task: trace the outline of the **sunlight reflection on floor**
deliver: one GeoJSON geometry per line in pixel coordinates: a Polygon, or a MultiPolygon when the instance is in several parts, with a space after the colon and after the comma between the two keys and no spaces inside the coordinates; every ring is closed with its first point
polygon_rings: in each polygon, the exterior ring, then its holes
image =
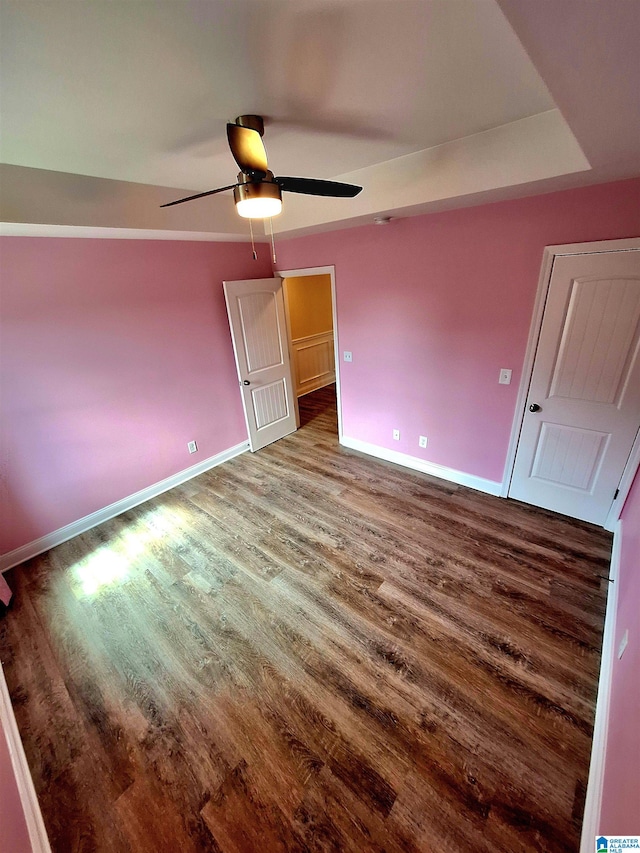
{"type": "Polygon", "coordinates": [[[80,596],[90,596],[118,582],[124,583],[129,577],[137,559],[147,553],[151,544],[174,532],[181,522],[181,512],[164,507],[160,507],[147,512],[133,530],[127,530],[108,544],[104,545],[82,559],[73,567],[72,572],[77,585],[76,594],[80,596]]]}

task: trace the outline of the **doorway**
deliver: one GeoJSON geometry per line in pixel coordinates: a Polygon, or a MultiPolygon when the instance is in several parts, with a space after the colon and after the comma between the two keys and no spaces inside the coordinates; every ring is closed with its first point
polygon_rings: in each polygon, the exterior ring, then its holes
{"type": "Polygon", "coordinates": [[[341,415],[335,284],[335,270],[333,266],[277,271],[277,275],[282,276],[289,345],[295,393],[297,399],[320,389],[326,389],[327,394],[335,384],[335,389],[338,424],[338,435],[341,436],[341,415]]]}

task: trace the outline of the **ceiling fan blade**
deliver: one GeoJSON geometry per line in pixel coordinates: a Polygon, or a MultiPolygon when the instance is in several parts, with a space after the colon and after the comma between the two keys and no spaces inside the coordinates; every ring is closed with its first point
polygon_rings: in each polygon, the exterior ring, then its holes
{"type": "Polygon", "coordinates": [[[162,208],[171,206],[194,200],[200,198],[219,193],[234,188],[239,184],[234,184],[228,186],[200,193],[174,201],[161,205],[162,208]]]}
{"type": "Polygon", "coordinates": [[[335,197],[352,198],[361,192],[362,187],[355,185],[339,182],[316,179],[292,177],[275,177],[274,182],[278,184],[282,190],[290,192],[320,196],[335,197]]]}
{"type": "Polygon", "coordinates": [[[259,132],[255,130],[235,124],[227,123],[227,137],[232,154],[242,173],[259,174],[264,177],[268,169],[266,152],[259,132]]]}

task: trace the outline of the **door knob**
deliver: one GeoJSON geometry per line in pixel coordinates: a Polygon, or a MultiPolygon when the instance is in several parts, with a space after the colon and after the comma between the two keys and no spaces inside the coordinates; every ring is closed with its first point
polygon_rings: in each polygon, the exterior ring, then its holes
{"type": "Polygon", "coordinates": [[[530,412],[536,413],[535,412],[541,411],[541,407],[540,405],[536,403],[532,403],[529,407],[530,412]]]}
{"type": "Polygon", "coordinates": [[[243,379],[243,385],[248,386],[250,385],[250,381],[245,379],[244,381],[243,379]]]}

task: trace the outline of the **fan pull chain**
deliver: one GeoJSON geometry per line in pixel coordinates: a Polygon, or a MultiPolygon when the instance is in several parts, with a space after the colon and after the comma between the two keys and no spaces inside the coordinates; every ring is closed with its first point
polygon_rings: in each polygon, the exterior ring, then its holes
{"type": "Polygon", "coordinates": [[[272,217],[269,217],[270,229],[271,246],[272,252],[272,260],[275,265],[277,261],[275,246],[274,237],[272,217]]]}
{"type": "Polygon", "coordinates": [[[249,218],[250,232],[251,238],[252,250],[253,260],[258,260],[257,252],[255,246],[253,229],[252,224],[252,220],[253,219],[249,218]]]}

